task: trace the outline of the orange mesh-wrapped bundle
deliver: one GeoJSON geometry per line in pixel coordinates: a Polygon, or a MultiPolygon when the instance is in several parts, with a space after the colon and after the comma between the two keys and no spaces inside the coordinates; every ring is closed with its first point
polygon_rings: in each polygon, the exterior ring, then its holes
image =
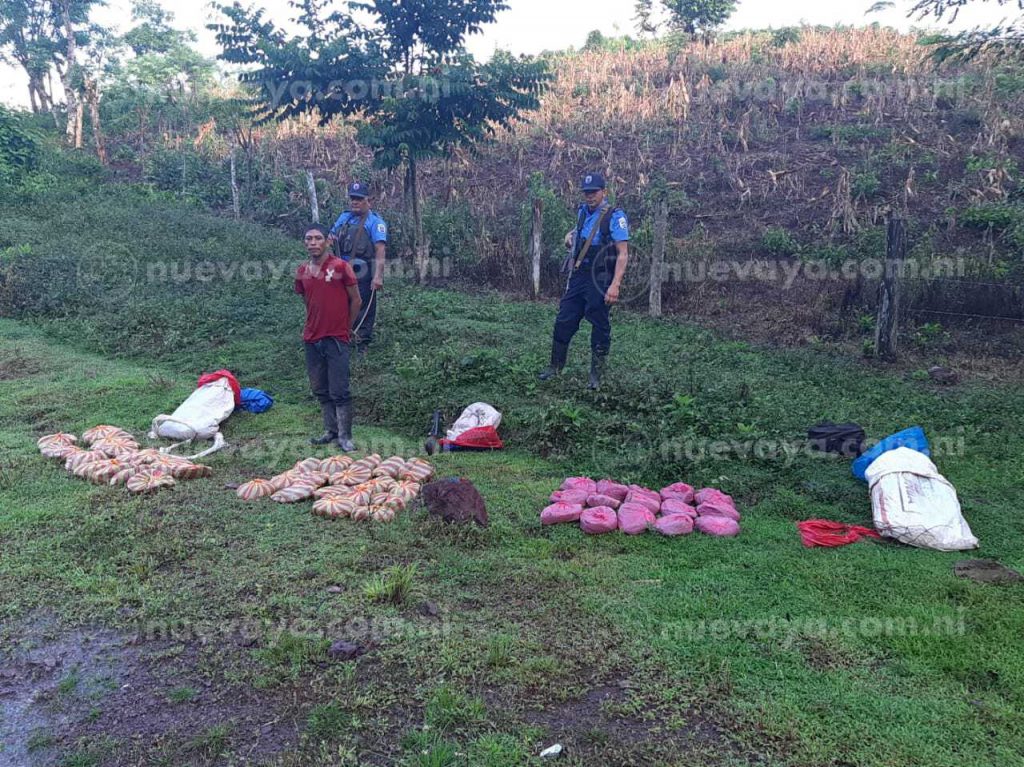
{"type": "Polygon", "coordinates": [[[101,469],[107,464],[110,459],[103,457],[101,458],[93,458],[89,460],[84,460],[77,462],[72,470],[74,476],[81,478],[89,479],[93,474],[101,469]]]}
{"type": "Polygon", "coordinates": [[[359,522],[368,520],[370,517],[370,510],[368,506],[364,505],[359,505],[351,512],[351,517],[354,521],[359,522]]]}
{"type": "Polygon", "coordinates": [[[126,481],[126,486],[129,491],[133,493],[142,493],[151,492],[163,487],[171,487],[175,484],[175,480],[167,471],[157,468],[152,468],[139,471],[126,481]]]}
{"type": "Polygon", "coordinates": [[[170,470],[174,478],[180,480],[190,480],[212,476],[213,472],[210,467],[203,465],[188,463],[172,467],[170,470]]]}
{"type": "Polygon", "coordinates": [[[314,485],[314,487],[320,487],[329,483],[329,477],[325,473],[314,470],[305,470],[301,471],[293,470],[294,481],[314,485]]]}
{"type": "Polygon", "coordinates": [[[84,463],[91,463],[100,460],[107,460],[106,455],[100,451],[87,450],[72,454],[65,459],[65,469],[73,473],[84,463]]]}
{"type": "Polygon", "coordinates": [[[368,490],[362,490],[360,491],[355,491],[350,497],[353,502],[361,506],[369,506],[372,495],[372,492],[368,490]]]}
{"type": "Polygon", "coordinates": [[[351,498],[354,492],[352,488],[342,485],[338,486],[334,485],[328,485],[323,487],[318,488],[314,491],[314,495],[317,499],[330,497],[339,498],[351,498]]]}
{"type": "Polygon", "coordinates": [[[138,451],[127,458],[135,466],[149,465],[160,460],[164,457],[157,449],[147,448],[138,451]]]}
{"type": "Polygon", "coordinates": [[[97,484],[112,484],[111,480],[117,475],[127,469],[132,469],[134,474],[133,467],[125,462],[118,459],[109,459],[105,461],[98,461],[89,465],[87,476],[89,480],[97,484]]]}
{"type": "Polygon", "coordinates": [[[388,476],[374,477],[370,482],[373,486],[375,488],[382,491],[390,491],[396,484],[397,481],[388,476]]]}
{"type": "Polygon", "coordinates": [[[289,486],[277,491],[270,496],[271,500],[280,503],[297,503],[308,499],[313,496],[314,488],[308,485],[298,484],[289,486]]]}
{"type": "Polygon", "coordinates": [[[386,492],[376,492],[371,495],[370,506],[381,506],[387,503],[391,496],[386,492]]]}
{"type": "Polygon", "coordinates": [[[425,482],[431,478],[434,474],[434,467],[428,462],[419,458],[414,458],[409,460],[401,473],[401,478],[405,480],[412,480],[421,483],[425,482]]]}
{"type": "Polygon", "coordinates": [[[355,461],[352,465],[362,466],[368,468],[371,472],[382,463],[382,457],[378,454],[371,454],[355,461]]]}
{"type": "Polygon", "coordinates": [[[406,461],[402,458],[397,456],[393,456],[380,463],[373,471],[373,476],[377,477],[382,476],[386,476],[396,480],[406,465],[406,461]]]}
{"type": "Polygon", "coordinates": [[[350,500],[336,497],[330,497],[317,500],[313,505],[312,513],[316,515],[331,519],[336,519],[350,516],[356,507],[350,500]]]}
{"type": "Polygon", "coordinates": [[[106,438],[98,439],[92,442],[91,449],[102,451],[110,457],[116,457],[128,453],[133,453],[140,449],[139,443],[132,438],[121,436],[113,436],[106,438]]]}
{"type": "Polygon", "coordinates": [[[349,456],[338,455],[322,459],[319,463],[318,470],[330,476],[346,469],[352,464],[353,458],[349,456]]]}
{"type": "Polygon", "coordinates": [[[293,469],[300,471],[315,471],[320,469],[321,459],[310,457],[299,461],[294,465],[293,469]]]}
{"type": "Polygon", "coordinates": [[[367,482],[371,477],[371,469],[365,466],[361,466],[354,462],[350,467],[332,476],[331,479],[331,484],[342,484],[352,486],[358,485],[367,482]]]}
{"type": "Polygon", "coordinates": [[[134,476],[140,470],[137,468],[129,465],[119,471],[110,478],[109,483],[111,486],[126,485],[127,480],[134,476]]]}
{"type": "Polygon", "coordinates": [[[44,444],[40,449],[41,454],[45,457],[65,460],[70,456],[81,452],[85,452],[84,449],[72,443],[53,442],[44,444]]]}
{"type": "Polygon", "coordinates": [[[82,439],[85,443],[90,445],[97,440],[113,437],[125,437],[132,439],[132,435],[119,427],[108,425],[97,425],[83,432],[82,439]]]}
{"type": "Polygon", "coordinates": [[[275,490],[272,484],[269,480],[261,478],[257,478],[243,484],[237,489],[236,494],[239,498],[246,501],[250,501],[267,497],[273,494],[275,490]]]}
{"type": "Polygon", "coordinates": [[[376,522],[383,523],[391,523],[395,518],[396,514],[395,510],[387,506],[381,505],[376,506],[371,506],[369,510],[371,518],[376,522]]]}
{"type": "Polygon", "coordinates": [[[383,504],[393,509],[397,512],[405,510],[411,501],[400,494],[396,494],[390,493],[387,497],[383,504]]]}
{"type": "Polygon", "coordinates": [[[40,448],[47,444],[59,443],[60,444],[71,444],[77,442],[78,438],[73,434],[69,433],[58,432],[51,434],[42,436],[37,441],[37,446],[40,448]]]}
{"type": "Polygon", "coordinates": [[[400,481],[389,491],[392,496],[398,496],[404,499],[407,504],[411,503],[419,494],[421,487],[419,483],[407,480],[400,481]]]}
{"type": "Polygon", "coordinates": [[[40,451],[45,457],[58,458],[65,458],[72,449],[70,448],[79,449],[73,444],[78,441],[76,435],[60,432],[44,436],[37,440],[37,445],[40,451]]]}
{"type": "Polygon", "coordinates": [[[298,473],[293,470],[289,470],[274,476],[269,480],[274,488],[275,491],[281,490],[293,483],[298,475],[298,473]]]}

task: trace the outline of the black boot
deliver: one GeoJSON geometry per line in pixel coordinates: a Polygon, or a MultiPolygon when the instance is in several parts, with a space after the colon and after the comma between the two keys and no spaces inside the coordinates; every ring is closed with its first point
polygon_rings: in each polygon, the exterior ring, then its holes
{"type": "Polygon", "coordinates": [[[592,352],[592,357],[589,376],[589,382],[588,387],[591,391],[599,389],[605,366],[607,355],[596,352],[592,352]]]}
{"type": "Polygon", "coordinates": [[[337,407],[337,415],[338,429],[337,442],[342,451],[347,453],[355,451],[356,447],[352,438],[352,433],[353,413],[351,404],[337,407]]]}
{"type": "Polygon", "coordinates": [[[321,404],[324,429],[324,433],[319,437],[310,438],[310,444],[320,446],[330,444],[336,440],[338,435],[338,428],[337,417],[335,408],[332,403],[327,405],[321,404]]]}
{"type": "Polygon", "coordinates": [[[568,352],[568,344],[561,343],[553,340],[550,365],[541,372],[538,377],[540,381],[547,381],[553,378],[559,374],[565,366],[568,352]]]}

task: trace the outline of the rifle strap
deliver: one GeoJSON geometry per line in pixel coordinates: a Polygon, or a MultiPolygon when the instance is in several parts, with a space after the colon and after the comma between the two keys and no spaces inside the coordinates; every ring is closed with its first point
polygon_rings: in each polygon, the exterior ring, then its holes
{"type": "Polygon", "coordinates": [[[602,213],[593,227],[576,259],[574,268],[578,270],[585,256],[588,252],[596,235],[602,228],[605,220],[611,211],[611,207],[608,203],[604,203],[602,207],[602,213]]]}

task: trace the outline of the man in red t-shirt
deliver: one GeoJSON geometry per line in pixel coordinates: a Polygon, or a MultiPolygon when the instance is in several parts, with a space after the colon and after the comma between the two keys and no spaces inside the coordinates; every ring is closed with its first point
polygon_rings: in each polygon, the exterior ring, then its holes
{"type": "Polygon", "coordinates": [[[355,450],[352,435],[353,414],[349,386],[349,351],[350,329],[362,306],[357,279],[349,264],[333,256],[327,245],[328,229],[318,224],[311,224],[304,234],[304,244],[309,257],[296,271],[294,286],[295,292],[304,298],[307,314],[303,335],[307,371],[312,392],[321,404],[325,433],[310,442],[315,445],[326,445],[336,440],[344,453],[355,450]]]}

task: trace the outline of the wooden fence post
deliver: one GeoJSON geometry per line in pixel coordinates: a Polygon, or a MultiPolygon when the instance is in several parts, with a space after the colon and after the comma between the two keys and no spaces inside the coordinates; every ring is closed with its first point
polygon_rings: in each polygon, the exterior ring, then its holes
{"type": "Polygon", "coordinates": [[[313,223],[319,223],[320,219],[319,214],[319,207],[315,181],[313,174],[310,170],[306,170],[306,177],[311,213],[311,219],[313,223]]]}
{"type": "Polygon", "coordinates": [[[669,208],[667,200],[663,199],[658,206],[654,228],[654,239],[651,266],[649,292],[649,312],[651,317],[660,317],[662,313],[662,292],[665,256],[666,252],[669,208]]]}
{"type": "Polygon", "coordinates": [[[235,219],[240,218],[240,199],[239,188],[237,183],[236,160],[236,147],[233,146],[230,155],[230,179],[232,198],[232,206],[235,219]]]}
{"type": "Polygon", "coordinates": [[[543,225],[543,201],[537,197],[532,203],[531,253],[532,263],[533,294],[536,299],[540,294],[541,284],[541,264],[543,225]]]}
{"type": "Polygon", "coordinates": [[[887,233],[887,248],[885,264],[885,270],[879,290],[878,313],[876,323],[875,352],[876,357],[886,360],[895,360],[897,355],[900,302],[900,278],[907,252],[907,243],[904,219],[894,213],[888,220],[887,233]]]}

